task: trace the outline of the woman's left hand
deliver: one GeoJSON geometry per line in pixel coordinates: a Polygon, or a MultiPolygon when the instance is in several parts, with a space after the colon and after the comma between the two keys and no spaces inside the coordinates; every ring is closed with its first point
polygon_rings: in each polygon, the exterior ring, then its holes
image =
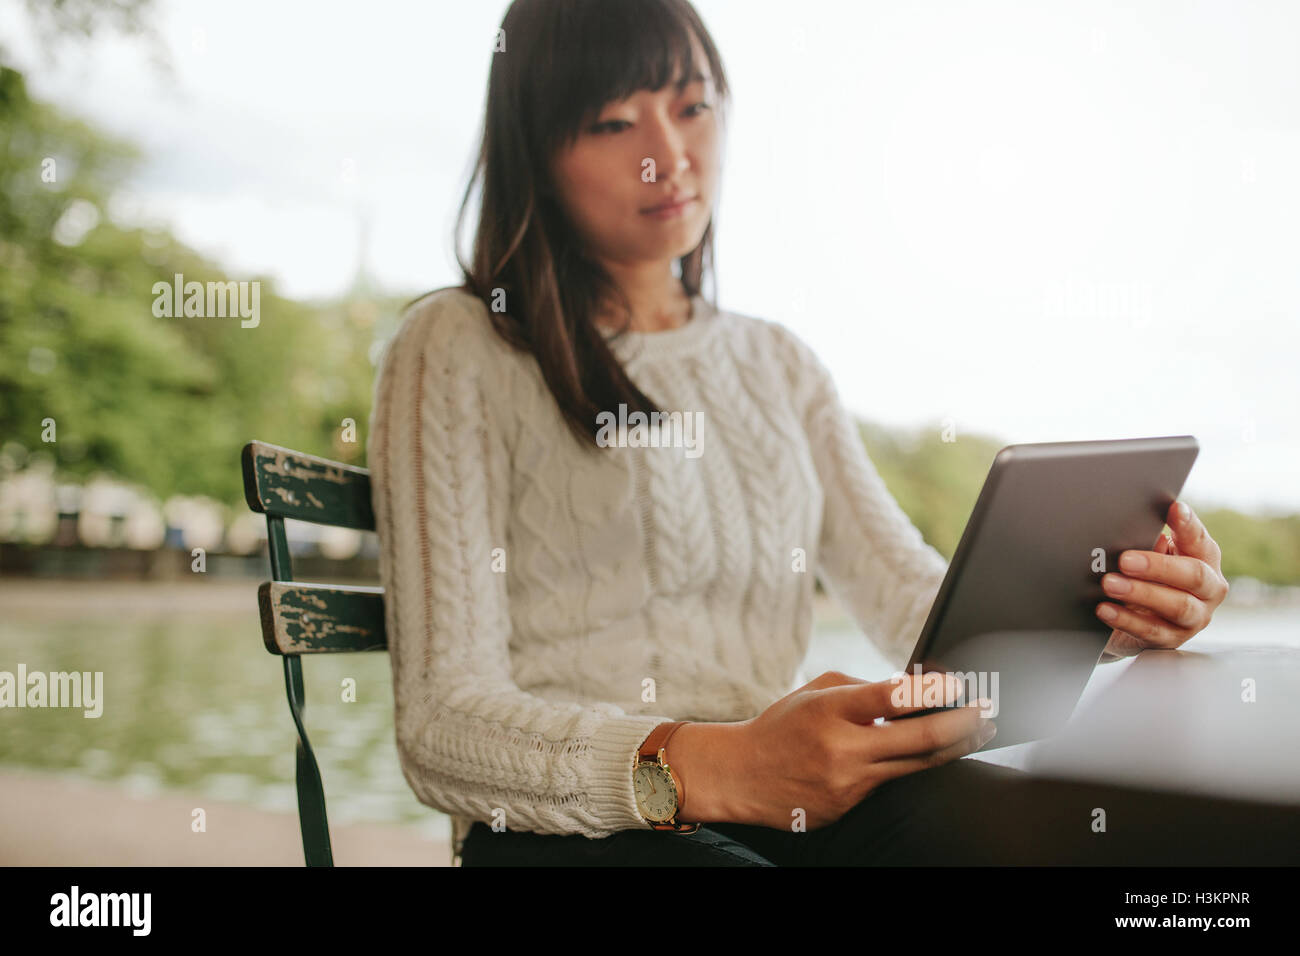
{"type": "Polygon", "coordinates": [[[1174,502],[1166,518],[1174,538],[1162,534],[1153,551],[1124,551],[1119,558],[1119,573],[1106,573],[1102,579],[1103,589],[1117,603],[1100,603],[1095,611],[1100,619],[1114,627],[1104,652],[1113,657],[1133,656],[1146,648],[1176,649],[1209,624],[1214,611],[1224,602],[1230,587],[1221,572],[1221,550],[1195,514],[1184,502],[1174,502]],[[1116,616],[1107,620],[1105,609],[1112,609],[1116,616]]]}

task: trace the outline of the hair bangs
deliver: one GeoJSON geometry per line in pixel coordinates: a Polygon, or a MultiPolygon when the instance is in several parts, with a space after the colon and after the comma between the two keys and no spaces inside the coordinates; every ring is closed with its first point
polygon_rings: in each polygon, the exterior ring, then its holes
{"type": "MultiPolygon", "coordinates": [[[[549,132],[541,146],[548,155],[558,147],[572,144],[606,104],[620,101],[641,90],[657,91],[672,83],[680,93],[698,74],[715,82],[718,71],[706,63],[696,63],[691,39],[696,30],[678,5],[660,0],[607,0],[594,4],[582,3],[582,16],[557,19],[549,66],[555,71],[550,84],[554,114],[545,118],[539,128],[549,132]]],[[[696,36],[708,56],[707,40],[696,36]]]]}

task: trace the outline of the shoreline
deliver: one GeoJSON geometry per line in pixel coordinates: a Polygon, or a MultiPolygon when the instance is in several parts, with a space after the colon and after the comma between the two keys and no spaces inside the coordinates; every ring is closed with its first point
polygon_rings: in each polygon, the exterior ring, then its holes
{"type": "MultiPolygon", "coordinates": [[[[167,790],[149,797],[132,795],[128,787],[84,778],[72,773],[33,770],[0,765],[0,866],[305,866],[298,813],[268,811],[237,803],[217,801],[183,790],[167,790]],[[194,832],[192,825],[196,808],[203,809],[205,832],[194,832]]],[[[433,839],[419,826],[371,823],[330,824],[332,852],[336,866],[450,866],[450,838],[433,839]]]]}
{"type": "MultiPolygon", "coordinates": [[[[168,581],[125,579],[93,579],[7,576],[0,579],[0,607],[9,615],[25,614],[52,617],[113,614],[208,613],[243,613],[256,622],[258,618],[257,589],[262,579],[195,575],[193,580],[183,579],[168,581]]],[[[1300,586],[1273,586],[1251,578],[1241,577],[1229,580],[1231,590],[1223,607],[1244,610],[1280,610],[1300,607],[1300,586]]],[[[839,623],[849,620],[830,593],[815,591],[813,603],[818,623],[839,623]]],[[[331,579],[330,583],[374,585],[374,580],[331,579]]]]}

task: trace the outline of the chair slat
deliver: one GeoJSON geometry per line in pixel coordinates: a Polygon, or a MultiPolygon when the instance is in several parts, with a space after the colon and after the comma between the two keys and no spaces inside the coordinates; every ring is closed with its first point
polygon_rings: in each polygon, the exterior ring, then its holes
{"type": "Polygon", "coordinates": [[[387,650],[382,588],[267,581],[259,587],[259,598],[264,642],[269,652],[275,654],[301,654],[387,650]]]}
{"type": "Polygon", "coordinates": [[[375,531],[369,471],[260,441],[252,441],[243,446],[242,458],[246,502],[253,511],[327,525],[375,531]]]}

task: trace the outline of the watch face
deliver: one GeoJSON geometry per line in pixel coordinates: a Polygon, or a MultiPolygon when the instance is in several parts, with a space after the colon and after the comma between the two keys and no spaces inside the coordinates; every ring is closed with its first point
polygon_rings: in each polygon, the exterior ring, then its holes
{"type": "Polygon", "coordinates": [[[658,765],[643,765],[635,769],[634,776],[634,787],[639,807],[647,820],[658,823],[668,822],[677,811],[677,800],[676,791],[670,774],[658,765]]]}

